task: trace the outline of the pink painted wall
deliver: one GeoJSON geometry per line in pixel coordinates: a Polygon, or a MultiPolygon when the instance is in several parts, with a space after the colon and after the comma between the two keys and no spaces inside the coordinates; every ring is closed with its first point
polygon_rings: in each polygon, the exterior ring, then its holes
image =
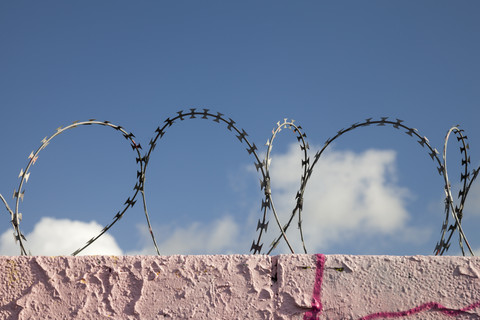
{"type": "Polygon", "coordinates": [[[0,319],[236,319],[383,319],[390,318],[415,319],[480,319],[480,258],[414,256],[410,257],[380,256],[315,255],[282,255],[278,256],[250,255],[216,255],[212,256],[96,256],[74,257],[0,257],[0,319]]]}

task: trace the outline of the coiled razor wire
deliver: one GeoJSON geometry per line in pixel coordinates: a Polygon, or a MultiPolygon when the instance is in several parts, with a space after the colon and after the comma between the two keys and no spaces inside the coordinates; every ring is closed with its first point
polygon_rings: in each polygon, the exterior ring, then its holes
{"type": "Polygon", "coordinates": [[[170,127],[179,122],[188,119],[209,119],[217,123],[225,123],[228,131],[233,132],[239,141],[247,146],[246,151],[253,157],[256,170],[261,174],[260,183],[260,188],[264,195],[261,205],[262,216],[258,221],[256,230],[259,234],[253,241],[250,250],[253,254],[262,253],[263,244],[261,242],[263,234],[267,232],[269,222],[267,217],[270,210],[280,231],[265,253],[270,254],[283,238],[291,253],[295,252],[285,233],[298,213],[298,226],[303,252],[308,253],[304,239],[302,225],[303,198],[306,187],[315,166],[328,146],[334,141],[345,134],[359,128],[370,126],[390,126],[398,130],[404,129],[406,134],[417,140],[421,147],[425,149],[431,158],[436,163],[438,173],[443,176],[445,196],[445,217],[441,227],[441,236],[433,251],[435,255],[443,255],[449,248],[454,232],[458,231],[460,249],[465,256],[464,243],[470,254],[474,254],[461,225],[466,198],[473,182],[477,177],[480,171],[480,167],[470,171],[469,145],[464,131],[455,126],[449,129],[445,137],[442,158],[426,137],[419,134],[417,129],[409,127],[403,124],[403,120],[397,119],[393,122],[387,117],[383,117],[379,120],[367,119],[362,122],[355,123],[345,129],[339,130],[335,136],[326,140],[322,148],[316,152],[311,163],[309,155],[310,148],[305,134],[301,126],[297,126],[294,120],[283,119],[283,122],[278,122],[266,144],[267,148],[266,154],[263,160],[258,156],[256,145],[247,139],[248,134],[244,130],[237,127],[235,121],[221,113],[211,113],[208,108],[201,111],[193,108],[188,111],[179,111],[175,116],[167,118],[162,126],[157,127],[154,138],[150,139],[148,151],[142,156],[141,151],[143,147],[135,142],[133,133],[126,131],[123,127],[113,124],[108,121],[98,121],[94,119],[81,122],[75,122],[63,128],[58,128],[54,134],[43,139],[40,146],[37,150],[30,153],[26,167],[21,169],[19,176],[20,180],[18,190],[14,189],[13,198],[15,202],[15,209],[11,209],[4,197],[0,193],[0,199],[4,204],[10,216],[15,239],[18,243],[21,255],[28,255],[25,245],[26,237],[21,231],[20,226],[22,215],[19,211],[19,203],[23,200],[25,192],[24,186],[29,180],[31,168],[37,160],[40,152],[44,150],[55,137],[66,131],[80,126],[97,125],[113,128],[121,134],[129,143],[136,155],[136,161],[138,165],[136,182],[133,189],[133,193],[124,203],[122,209],[115,213],[111,222],[103,227],[100,233],[89,240],[81,247],[71,254],[75,256],[93,243],[121,219],[127,210],[135,205],[137,196],[140,192],[146,220],[153,244],[158,255],[160,254],[150,221],[145,192],[145,179],[150,156],[159,141],[170,127]],[[295,196],[296,203],[286,223],[282,226],[274,204],[271,188],[270,172],[271,154],[275,138],[284,129],[289,129],[295,134],[303,155],[302,162],[302,173],[300,179],[300,186],[295,196]],[[448,176],[446,155],[448,142],[451,134],[455,135],[460,146],[462,172],[460,177],[461,187],[458,195],[459,203],[455,205],[448,176]],[[453,223],[449,224],[450,214],[453,218],[453,223]]]}
{"type": "MultiPolygon", "coordinates": [[[[55,137],[66,131],[80,126],[93,125],[99,125],[109,127],[118,131],[123,135],[125,139],[129,141],[132,148],[137,154],[137,163],[139,163],[139,169],[137,172],[138,182],[135,184],[133,196],[125,201],[123,209],[117,212],[114,217],[112,222],[104,227],[98,235],[90,239],[85,245],[74,252],[73,255],[77,255],[79,253],[95,241],[112,227],[124,214],[129,208],[134,206],[136,197],[139,191],[143,189],[143,174],[144,170],[142,161],[138,161],[141,157],[140,151],[142,145],[135,143],[133,133],[129,133],[120,126],[112,124],[108,121],[101,122],[91,118],[90,120],[81,122],[75,122],[63,128],[60,126],[52,136],[43,138],[40,146],[36,151],[32,151],[28,157],[29,161],[25,169],[22,168],[19,175],[20,181],[18,189],[14,189],[13,198],[15,201],[15,211],[12,211],[1,194],[1,199],[4,203],[11,216],[11,222],[14,229],[14,236],[16,241],[18,241],[21,255],[27,254],[24,244],[25,237],[20,229],[20,222],[22,219],[22,215],[19,211],[19,202],[24,199],[25,190],[22,190],[24,184],[28,182],[30,175],[30,169],[36,162],[41,151],[45,149],[55,137]]],[[[147,222],[150,227],[150,223],[147,216],[147,222]]]]}

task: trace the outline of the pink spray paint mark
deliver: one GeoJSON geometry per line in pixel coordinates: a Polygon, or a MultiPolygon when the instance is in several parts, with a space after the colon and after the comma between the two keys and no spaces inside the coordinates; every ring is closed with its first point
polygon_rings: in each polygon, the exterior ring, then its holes
{"type": "Polygon", "coordinates": [[[439,303],[435,302],[429,302],[408,310],[395,312],[380,312],[371,314],[364,317],[360,318],[360,320],[369,320],[379,318],[396,318],[408,316],[418,313],[425,310],[432,310],[440,312],[448,316],[456,316],[476,308],[480,305],[480,301],[478,301],[461,309],[451,309],[444,306],[439,303]]]}
{"type": "Polygon", "coordinates": [[[318,315],[320,314],[323,308],[321,301],[321,291],[323,276],[325,260],[325,256],[322,254],[316,254],[316,273],[313,293],[312,298],[312,305],[311,310],[306,312],[304,316],[304,320],[316,320],[318,315]]]}
{"type": "MultiPolygon", "coordinates": [[[[397,318],[409,316],[427,310],[437,311],[448,316],[454,317],[467,312],[480,306],[480,300],[476,302],[459,309],[452,309],[444,306],[437,302],[429,302],[418,306],[408,310],[392,312],[379,312],[368,315],[361,318],[358,320],[370,320],[380,318],[397,318]]],[[[316,254],[316,273],[313,293],[312,298],[312,305],[311,310],[306,312],[304,316],[304,320],[317,320],[317,317],[321,314],[323,307],[321,300],[321,291],[324,271],[325,257],[323,254],[316,254]]]]}

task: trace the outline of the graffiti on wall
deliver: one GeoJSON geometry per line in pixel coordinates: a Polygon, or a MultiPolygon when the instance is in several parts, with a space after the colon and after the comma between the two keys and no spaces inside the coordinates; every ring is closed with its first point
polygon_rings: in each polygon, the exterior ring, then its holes
{"type": "MultiPolygon", "coordinates": [[[[403,318],[427,311],[439,313],[449,317],[455,317],[465,315],[480,306],[480,300],[458,309],[454,308],[449,308],[436,301],[432,301],[424,303],[406,310],[396,311],[381,311],[372,313],[361,317],[359,320],[386,319],[389,318],[403,318]]],[[[316,254],[316,264],[315,279],[311,301],[311,308],[304,315],[303,320],[316,320],[322,314],[323,308],[321,297],[323,277],[324,277],[325,263],[326,256],[322,254],[316,254]]]]}

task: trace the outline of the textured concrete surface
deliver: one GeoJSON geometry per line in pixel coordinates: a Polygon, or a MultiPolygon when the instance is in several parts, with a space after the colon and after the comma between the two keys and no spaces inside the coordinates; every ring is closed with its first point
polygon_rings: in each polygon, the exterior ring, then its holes
{"type": "Polygon", "coordinates": [[[71,257],[0,257],[0,319],[295,319],[385,319],[390,318],[413,319],[480,319],[480,258],[407,256],[285,255],[275,256],[253,255],[216,255],[212,256],[93,256],[71,257]]]}

